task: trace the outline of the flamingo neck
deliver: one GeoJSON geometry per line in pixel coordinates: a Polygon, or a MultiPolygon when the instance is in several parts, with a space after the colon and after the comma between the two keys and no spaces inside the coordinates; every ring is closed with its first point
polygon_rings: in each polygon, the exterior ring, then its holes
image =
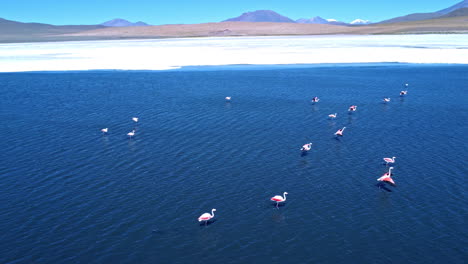
{"type": "Polygon", "coordinates": [[[286,201],[286,192],[284,192],[283,195],[283,201],[286,201]]]}
{"type": "Polygon", "coordinates": [[[214,217],[214,209],[212,209],[211,213],[211,217],[214,217]]]}

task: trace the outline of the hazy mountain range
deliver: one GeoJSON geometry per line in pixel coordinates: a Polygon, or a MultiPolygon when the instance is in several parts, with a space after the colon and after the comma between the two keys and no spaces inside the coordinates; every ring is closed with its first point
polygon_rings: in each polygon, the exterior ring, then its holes
{"type": "Polygon", "coordinates": [[[347,25],[357,25],[368,24],[371,22],[367,20],[357,19],[349,23],[338,21],[334,19],[325,19],[319,16],[316,16],[309,19],[301,18],[295,21],[285,16],[279,14],[271,10],[258,10],[256,11],[243,13],[242,15],[222,21],[223,22],[230,22],[234,21],[239,22],[266,22],[289,23],[317,24],[347,25]]]}
{"type": "MultiPolygon", "coordinates": [[[[360,19],[356,19],[348,23],[342,21],[338,21],[334,19],[325,19],[319,16],[316,16],[308,19],[306,18],[301,18],[295,21],[287,17],[270,10],[259,10],[245,13],[237,17],[228,19],[223,21],[256,22],[286,22],[293,23],[320,24],[345,25],[364,25],[372,23],[368,20],[360,19]]],[[[445,9],[430,13],[416,13],[385,20],[377,23],[394,23],[403,22],[424,20],[437,18],[441,18],[450,13],[464,8],[468,8],[468,0],[464,0],[456,4],[445,9]]],[[[464,11],[458,11],[458,16],[464,15],[464,11]]]]}
{"type": "Polygon", "coordinates": [[[133,23],[123,19],[114,19],[98,25],[68,25],[60,26],[38,23],[24,23],[0,18],[0,43],[11,42],[23,42],[110,39],[135,38],[195,37],[212,36],[248,36],[271,35],[305,35],[328,34],[400,34],[455,33],[468,33],[468,0],[464,0],[457,4],[432,13],[425,13],[411,14],[375,23],[360,19],[355,20],[349,23],[341,22],[334,19],[327,19],[317,16],[308,19],[302,18],[295,21],[289,18],[270,10],[261,10],[245,13],[237,17],[214,23],[166,25],[152,26],[142,22],[133,23]]]}
{"type": "Polygon", "coordinates": [[[468,0],[465,0],[458,3],[445,9],[430,13],[415,13],[390,19],[379,22],[382,23],[390,23],[405,22],[414,21],[425,20],[429,19],[440,18],[456,10],[464,8],[468,8],[468,0]]]}
{"type": "Polygon", "coordinates": [[[149,24],[139,21],[135,23],[130,22],[127,20],[119,18],[115,18],[117,19],[113,19],[100,24],[100,25],[110,27],[119,27],[136,26],[149,26],[149,24]]]}

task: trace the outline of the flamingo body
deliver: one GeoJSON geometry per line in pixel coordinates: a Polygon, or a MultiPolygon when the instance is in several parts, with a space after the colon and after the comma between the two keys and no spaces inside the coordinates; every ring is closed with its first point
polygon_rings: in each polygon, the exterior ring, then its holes
{"type": "Polygon", "coordinates": [[[225,97],[226,102],[227,101],[230,101],[232,99],[230,98],[232,97],[229,96],[225,97]]]}
{"type": "Polygon", "coordinates": [[[101,129],[101,132],[106,133],[108,133],[108,128],[105,128],[101,129]]]}
{"type": "Polygon", "coordinates": [[[383,101],[386,102],[390,102],[391,99],[389,98],[384,98],[383,101]]]}
{"type": "Polygon", "coordinates": [[[284,191],[283,196],[277,195],[269,199],[272,201],[276,202],[276,206],[278,209],[278,204],[281,202],[285,202],[286,200],[286,194],[287,194],[289,193],[285,192],[284,191]]]}
{"type": "Polygon", "coordinates": [[[394,157],[390,158],[383,158],[383,159],[387,164],[390,163],[395,163],[395,158],[397,157],[394,157]]]}
{"type": "Polygon", "coordinates": [[[132,119],[136,124],[139,120],[139,118],[137,117],[133,117],[132,119]]]}
{"type": "Polygon", "coordinates": [[[198,219],[199,222],[205,221],[205,225],[207,222],[208,221],[214,217],[214,213],[216,210],[217,209],[212,209],[211,214],[209,213],[205,213],[201,215],[198,219]]]}
{"type": "Polygon", "coordinates": [[[337,113],[333,114],[328,115],[329,118],[333,118],[332,119],[337,117],[337,113]]]}
{"type": "Polygon", "coordinates": [[[312,145],[312,143],[308,143],[308,144],[303,145],[301,149],[301,151],[309,151],[311,149],[312,145]]]}
{"type": "Polygon", "coordinates": [[[389,176],[385,174],[384,175],[376,180],[381,181],[385,181],[390,183],[394,185],[395,185],[395,183],[391,177],[392,176],[389,176]]]}
{"type": "Polygon", "coordinates": [[[390,183],[394,185],[395,185],[395,183],[391,177],[392,173],[391,172],[393,168],[394,167],[390,167],[388,172],[384,173],[381,177],[376,180],[379,181],[385,181],[390,183]]]}
{"type": "Polygon", "coordinates": [[[346,127],[342,127],[344,128],[340,129],[336,132],[335,133],[336,136],[343,136],[343,132],[346,127]]]}
{"type": "Polygon", "coordinates": [[[127,133],[127,136],[131,137],[130,138],[134,136],[135,136],[136,131],[134,130],[130,131],[132,132],[127,133]]]}

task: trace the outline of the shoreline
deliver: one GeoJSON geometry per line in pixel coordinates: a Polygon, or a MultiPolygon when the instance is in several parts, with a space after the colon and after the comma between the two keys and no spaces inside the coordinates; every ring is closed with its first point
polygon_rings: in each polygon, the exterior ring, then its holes
{"type": "Polygon", "coordinates": [[[445,67],[468,66],[468,63],[412,63],[390,62],[374,62],[368,63],[357,62],[353,63],[310,63],[304,64],[300,63],[290,64],[242,64],[208,65],[186,66],[176,67],[169,69],[133,70],[135,69],[95,69],[73,70],[61,70],[53,71],[55,70],[21,71],[0,72],[0,74],[23,73],[42,73],[46,74],[51,73],[75,73],[98,72],[106,73],[117,72],[194,72],[217,71],[229,71],[260,70],[258,71],[267,70],[278,70],[299,69],[322,68],[330,68],[335,67],[339,68],[366,67],[411,67],[415,66],[422,67],[430,67],[434,66],[439,67],[445,67]]]}
{"type": "Polygon", "coordinates": [[[80,41],[60,42],[45,42],[40,45],[33,43],[24,43],[0,44],[0,72],[108,70],[172,70],[184,67],[203,66],[248,65],[336,64],[357,63],[405,63],[428,64],[468,64],[468,34],[461,35],[327,35],[305,36],[219,37],[175,38],[157,39],[80,41]]]}

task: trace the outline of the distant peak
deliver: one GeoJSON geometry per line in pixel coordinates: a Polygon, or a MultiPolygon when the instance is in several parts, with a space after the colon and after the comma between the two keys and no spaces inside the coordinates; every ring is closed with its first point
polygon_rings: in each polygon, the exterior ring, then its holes
{"type": "Polygon", "coordinates": [[[356,19],[351,22],[350,23],[350,24],[355,25],[362,25],[372,23],[368,20],[358,19],[356,19]]]}
{"type": "Polygon", "coordinates": [[[250,12],[246,12],[241,15],[237,17],[228,19],[223,21],[223,22],[232,21],[253,22],[284,22],[293,23],[295,22],[291,19],[287,17],[281,15],[271,10],[258,10],[250,12]]]}
{"type": "Polygon", "coordinates": [[[133,23],[127,20],[120,18],[117,18],[110,20],[99,25],[101,25],[109,27],[119,27],[136,26],[148,26],[148,24],[140,21],[135,23],[133,23]]]}
{"type": "Polygon", "coordinates": [[[302,18],[295,21],[298,23],[316,24],[327,24],[330,22],[326,20],[319,16],[316,16],[309,19],[306,19],[302,18]]]}

